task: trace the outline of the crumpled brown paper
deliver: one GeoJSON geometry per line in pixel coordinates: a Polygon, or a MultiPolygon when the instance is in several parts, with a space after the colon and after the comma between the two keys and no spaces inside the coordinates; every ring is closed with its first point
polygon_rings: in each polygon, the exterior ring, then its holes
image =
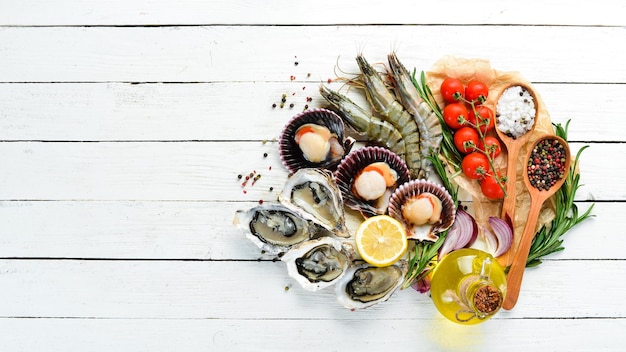
{"type": "MultiPolygon", "coordinates": [[[[516,193],[516,201],[514,225],[514,244],[511,250],[516,249],[526,224],[530,205],[530,197],[522,178],[523,165],[528,149],[539,136],[554,133],[549,114],[540,95],[528,81],[517,72],[501,72],[491,68],[489,60],[477,59],[466,59],[448,56],[436,62],[431,70],[426,73],[427,84],[431,88],[439,106],[444,106],[444,101],[438,89],[445,78],[450,77],[459,78],[465,85],[472,79],[477,79],[485,83],[489,88],[489,96],[484,105],[490,107],[495,114],[496,101],[506,86],[516,82],[527,86],[534,90],[537,101],[538,109],[535,129],[530,139],[520,150],[517,162],[516,193]]],[[[501,217],[502,201],[491,201],[482,194],[480,186],[476,180],[471,180],[462,174],[452,179],[460,188],[471,195],[474,205],[474,216],[479,225],[488,227],[487,220],[489,216],[501,217]]],[[[554,196],[545,202],[537,223],[537,229],[551,222],[555,216],[555,207],[554,196]]],[[[507,157],[504,149],[500,156],[494,160],[495,167],[504,174],[506,173],[507,157]]]]}

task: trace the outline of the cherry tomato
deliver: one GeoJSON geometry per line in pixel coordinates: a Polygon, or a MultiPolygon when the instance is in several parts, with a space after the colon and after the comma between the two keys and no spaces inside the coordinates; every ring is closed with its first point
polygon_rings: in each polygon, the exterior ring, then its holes
{"type": "Polygon", "coordinates": [[[483,135],[487,132],[491,130],[495,127],[495,119],[492,111],[490,108],[481,105],[475,108],[476,111],[480,117],[478,120],[473,108],[469,111],[468,118],[469,122],[473,125],[479,127],[483,135]]]}
{"type": "Polygon", "coordinates": [[[500,141],[495,137],[491,136],[487,136],[484,138],[484,142],[480,141],[479,145],[479,149],[490,155],[492,159],[495,158],[501,154],[501,146],[500,141]]]}
{"type": "Polygon", "coordinates": [[[465,88],[463,84],[459,79],[453,78],[447,78],[441,83],[440,91],[444,99],[448,103],[452,103],[457,101],[460,97],[464,97],[465,92],[465,88]]]}
{"type": "Polygon", "coordinates": [[[476,80],[471,80],[467,85],[465,89],[465,96],[467,100],[471,101],[475,101],[475,104],[478,105],[482,104],[486,100],[488,96],[488,88],[483,82],[476,80]]]}
{"type": "Polygon", "coordinates": [[[479,143],[479,136],[477,131],[474,127],[465,126],[456,131],[453,138],[456,148],[461,152],[465,154],[471,153],[478,147],[479,143]]]}
{"type": "Polygon", "coordinates": [[[502,187],[505,187],[505,182],[499,183],[494,175],[489,175],[480,180],[480,183],[482,192],[487,198],[495,200],[496,199],[500,199],[504,197],[504,192],[502,187]]]}
{"type": "Polygon", "coordinates": [[[457,102],[446,105],[443,112],[443,117],[446,124],[452,129],[456,130],[462,127],[469,118],[468,114],[468,110],[463,102],[457,102]]]}
{"type": "Polygon", "coordinates": [[[488,172],[490,168],[488,159],[486,155],[481,152],[472,152],[464,157],[461,164],[462,170],[465,175],[471,179],[479,179],[485,176],[488,172]]]}

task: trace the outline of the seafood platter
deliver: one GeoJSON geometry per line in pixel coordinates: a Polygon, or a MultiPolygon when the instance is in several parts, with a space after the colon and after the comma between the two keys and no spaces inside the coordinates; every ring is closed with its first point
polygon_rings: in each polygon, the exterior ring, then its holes
{"type": "MultiPolygon", "coordinates": [[[[412,287],[423,293],[429,292],[440,261],[456,251],[471,248],[494,260],[498,268],[515,268],[519,271],[546,253],[536,253],[524,248],[537,232],[555,220],[555,209],[561,205],[549,196],[535,214],[529,214],[532,190],[559,192],[556,186],[571,181],[570,169],[575,170],[578,157],[571,163],[563,128],[552,124],[544,103],[531,84],[516,72],[501,72],[491,68],[488,61],[445,57],[420,76],[408,70],[392,52],[383,68],[375,68],[360,54],[356,59],[360,73],[342,79],[345,83],[340,90],[331,89],[330,84],[320,84],[319,91],[325,102],[320,106],[304,110],[291,118],[280,132],[277,145],[282,164],[290,173],[276,201],[236,211],[234,224],[265,253],[279,257],[285,264],[287,273],[306,291],[334,290],[338,303],[352,310],[366,308],[389,299],[399,290],[412,287]],[[355,232],[346,226],[346,211],[357,215],[362,223],[355,232]],[[361,94],[368,105],[356,104],[348,94],[361,94]],[[388,248],[371,249],[367,241],[372,238],[380,248],[390,243],[388,248]],[[525,224],[532,221],[537,226],[525,231],[525,224]],[[396,238],[405,244],[395,248],[396,238]],[[525,177],[532,180],[530,188],[524,181],[525,177]],[[394,255],[385,258],[385,249],[394,255]]],[[[500,295],[493,305],[497,309],[506,305],[507,283],[503,278],[495,289],[500,295]]],[[[509,291],[518,291],[521,278],[508,284],[509,291]]],[[[590,208],[580,219],[590,216],[590,208]]]]}

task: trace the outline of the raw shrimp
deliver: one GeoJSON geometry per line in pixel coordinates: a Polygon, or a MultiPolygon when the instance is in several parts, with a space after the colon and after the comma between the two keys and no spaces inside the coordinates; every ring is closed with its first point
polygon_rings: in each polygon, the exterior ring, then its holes
{"type": "Polygon", "coordinates": [[[361,71],[359,78],[359,82],[363,84],[367,98],[374,110],[395,127],[400,133],[405,143],[407,153],[405,160],[413,178],[426,178],[425,170],[421,169],[423,163],[418,125],[411,115],[395,97],[389,90],[378,72],[374,70],[361,54],[356,59],[361,71]]]}
{"type": "Polygon", "coordinates": [[[406,150],[405,143],[400,132],[390,123],[373,116],[359,106],[343,95],[332,90],[322,85],[320,88],[320,94],[332,105],[340,112],[342,119],[358,132],[365,134],[369,139],[378,143],[388,148],[404,160],[406,156],[406,150]]]}
{"type": "Polygon", "coordinates": [[[398,59],[395,53],[391,53],[388,57],[390,72],[389,76],[392,82],[394,91],[404,107],[413,117],[418,127],[421,140],[421,144],[422,164],[421,169],[430,171],[432,167],[426,157],[432,152],[437,152],[441,143],[442,137],[442,131],[440,122],[436,115],[430,108],[427,103],[422,100],[414,84],[410,74],[398,59]]]}

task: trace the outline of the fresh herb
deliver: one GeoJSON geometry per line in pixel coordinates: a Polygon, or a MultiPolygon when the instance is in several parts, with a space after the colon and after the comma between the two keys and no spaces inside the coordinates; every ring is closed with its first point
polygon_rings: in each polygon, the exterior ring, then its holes
{"type": "MultiPolygon", "coordinates": [[[[409,250],[409,267],[403,283],[403,288],[406,288],[427,276],[434,267],[436,262],[435,258],[446,237],[448,230],[439,234],[439,238],[434,242],[424,241],[416,242],[414,247],[409,250]]],[[[427,158],[433,165],[435,171],[441,179],[443,185],[449,192],[455,204],[457,203],[458,189],[450,181],[447,175],[443,161],[439,157],[436,153],[433,153],[427,158]]]]}
{"type": "Polygon", "coordinates": [[[437,103],[431,90],[427,84],[424,71],[421,72],[420,81],[417,80],[416,76],[416,72],[414,69],[412,76],[412,80],[419,93],[421,98],[426,102],[436,115],[440,123],[442,130],[442,142],[440,147],[441,152],[454,167],[455,170],[460,170],[463,157],[455,146],[453,138],[453,131],[448,127],[443,118],[443,114],[441,109],[437,103]]]}
{"type": "MultiPolygon", "coordinates": [[[[578,152],[573,162],[570,167],[570,171],[562,187],[555,193],[556,211],[556,215],[549,227],[543,226],[533,240],[527,262],[525,267],[533,267],[542,263],[541,257],[560,251],[564,249],[562,245],[563,241],[562,237],[565,233],[576,225],[589,218],[594,216],[591,212],[595,204],[592,204],[583,214],[579,215],[577,206],[574,202],[575,196],[577,191],[581,185],[579,184],[580,176],[576,171],[581,153],[590,146],[584,145],[578,152]]],[[[564,128],[561,124],[554,124],[556,135],[567,141],[567,133],[570,121],[569,119],[564,128]]]]}

